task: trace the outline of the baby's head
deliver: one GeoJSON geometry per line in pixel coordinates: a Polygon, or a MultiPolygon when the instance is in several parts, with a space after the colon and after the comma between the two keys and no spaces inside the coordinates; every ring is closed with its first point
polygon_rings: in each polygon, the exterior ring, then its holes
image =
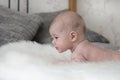
{"type": "Polygon", "coordinates": [[[66,51],[68,49],[73,49],[74,45],[79,44],[77,43],[85,39],[85,26],[84,21],[81,16],[74,12],[70,11],[65,11],[67,12],[63,12],[58,15],[53,21],[50,27],[49,31],[51,36],[52,36],[53,40],[52,42],[56,49],[60,52],[66,51]]]}

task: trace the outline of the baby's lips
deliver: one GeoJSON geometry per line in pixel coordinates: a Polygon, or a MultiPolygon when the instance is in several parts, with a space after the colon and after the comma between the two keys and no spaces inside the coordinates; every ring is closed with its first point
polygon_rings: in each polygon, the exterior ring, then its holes
{"type": "Polygon", "coordinates": [[[55,47],[57,51],[57,49],[59,48],[55,47]]]}

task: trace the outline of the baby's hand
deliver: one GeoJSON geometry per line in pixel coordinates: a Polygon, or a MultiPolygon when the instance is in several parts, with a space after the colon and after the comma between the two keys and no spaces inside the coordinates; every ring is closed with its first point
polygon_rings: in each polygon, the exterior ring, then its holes
{"type": "Polygon", "coordinates": [[[56,61],[55,64],[63,64],[70,63],[70,61],[60,60],[58,61],[56,61]]]}
{"type": "Polygon", "coordinates": [[[75,59],[71,59],[71,62],[85,62],[86,60],[81,59],[77,58],[73,58],[75,59]]]}

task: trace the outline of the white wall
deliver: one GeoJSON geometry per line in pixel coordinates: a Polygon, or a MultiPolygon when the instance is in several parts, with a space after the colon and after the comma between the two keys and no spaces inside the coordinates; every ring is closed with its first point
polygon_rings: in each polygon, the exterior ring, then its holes
{"type": "Polygon", "coordinates": [[[30,0],[30,7],[31,5],[30,9],[31,7],[30,11],[31,13],[42,12],[48,12],[61,10],[66,9],[68,9],[68,0],[30,0]],[[36,4],[35,5],[35,3],[36,3],[36,4]]]}
{"type": "Polygon", "coordinates": [[[97,31],[97,32],[102,34],[110,40],[113,44],[117,44],[120,45],[120,9],[119,11],[120,5],[120,0],[78,0],[77,5],[78,3],[78,13],[82,15],[86,23],[86,26],[93,30],[97,31]]]}
{"type": "MultiPolygon", "coordinates": [[[[33,14],[31,13],[45,12],[49,12],[61,10],[66,9],[68,9],[68,0],[29,0],[29,13],[33,14]]],[[[27,12],[26,11],[26,3],[27,5],[26,0],[20,0],[20,11],[23,13],[27,12]]],[[[11,0],[11,7],[13,10],[17,10],[17,1],[19,0],[11,0]]],[[[4,5],[4,6],[8,7],[8,0],[0,0],[0,5],[4,5]]]]}

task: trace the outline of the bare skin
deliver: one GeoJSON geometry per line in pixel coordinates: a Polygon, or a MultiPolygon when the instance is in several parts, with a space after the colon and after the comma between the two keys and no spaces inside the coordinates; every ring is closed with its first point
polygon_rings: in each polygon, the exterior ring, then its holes
{"type": "Polygon", "coordinates": [[[53,21],[50,27],[49,31],[51,36],[52,36],[53,40],[52,42],[54,46],[58,51],[59,52],[61,53],[67,50],[70,50],[71,52],[71,61],[80,62],[93,61],[91,62],[107,61],[119,61],[120,59],[120,53],[119,51],[115,51],[108,49],[102,48],[94,45],[90,42],[85,39],[85,25],[84,21],[81,16],[74,12],[69,11],[65,11],[67,12],[64,12],[58,15],[53,21]]]}
{"type": "Polygon", "coordinates": [[[72,61],[78,61],[76,62],[85,61],[83,62],[88,61],[98,62],[103,61],[116,61],[120,60],[120,52],[119,51],[115,51],[108,49],[102,48],[94,45],[89,42],[90,41],[84,40],[86,41],[81,42],[72,53],[71,58],[72,61]]]}

